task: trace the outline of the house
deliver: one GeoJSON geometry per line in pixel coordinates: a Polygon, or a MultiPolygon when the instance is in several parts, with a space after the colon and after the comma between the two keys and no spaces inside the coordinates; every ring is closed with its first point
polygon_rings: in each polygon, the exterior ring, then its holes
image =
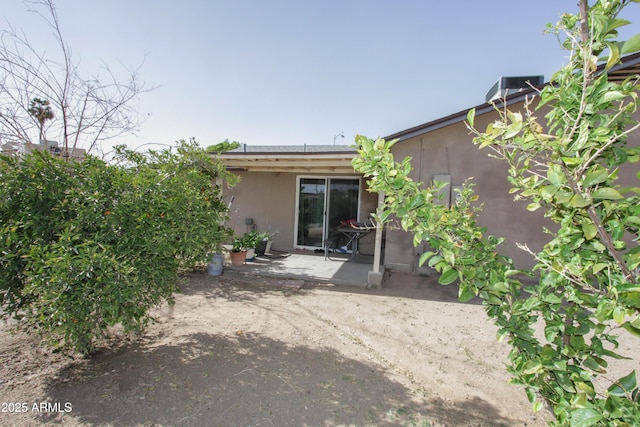
{"type": "MultiPolygon", "coordinates": [[[[358,154],[353,147],[342,145],[250,146],[244,144],[239,148],[222,154],[220,158],[229,170],[240,176],[240,182],[225,193],[231,203],[229,224],[238,235],[251,230],[274,233],[272,247],[284,251],[323,251],[327,242],[339,247],[341,237],[337,230],[343,220],[365,221],[377,207],[377,195],[367,192],[363,177],[354,171],[350,161],[358,154]]],[[[373,250],[373,237],[367,236],[361,239],[360,246],[362,252],[373,250]]]]}
{"type": "Polygon", "coordinates": [[[0,153],[6,155],[22,155],[35,150],[49,151],[53,156],[60,156],[77,160],[81,160],[85,158],[87,153],[85,149],[78,148],[72,149],[60,148],[58,141],[42,140],[39,144],[34,144],[29,142],[23,143],[6,143],[0,146],[0,153]]]}
{"type": "MultiPolygon", "coordinates": [[[[336,229],[342,221],[350,219],[363,222],[374,212],[378,203],[378,196],[367,191],[366,182],[350,165],[357,152],[349,146],[242,146],[219,156],[229,170],[241,176],[241,182],[227,193],[231,200],[231,225],[238,234],[251,230],[277,232],[272,246],[282,250],[320,250],[336,236],[336,229]]],[[[518,268],[530,268],[535,262],[533,256],[517,247],[517,243],[525,243],[535,253],[550,239],[543,231],[545,227],[553,229],[553,225],[540,211],[530,212],[525,209],[526,202],[514,202],[507,179],[507,164],[489,156],[489,150],[479,150],[472,142],[472,138],[465,124],[468,109],[459,112],[389,135],[385,139],[399,139],[392,150],[397,162],[408,156],[412,158],[412,178],[416,181],[428,183],[435,179],[450,183],[444,202],[451,203],[456,188],[471,178],[484,209],[478,220],[479,225],[487,227],[487,233],[505,238],[503,253],[511,257],[518,268]]],[[[384,266],[391,269],[418,272],[418,258],[428,248],[412,246],[412,235],[397,228],[387,227],[380,244],[375,244],[374,232],[360,241],[360,251],[368,253],[383,252],[384,266]]],[[[530,87],[521,87],[526,79],[501,80],[487,95],[487,101],[476,106],[476,128],[483,129],[498,118],[492,102],[496,91],[505,96],[504,101],[512,111],[522,110],[526,98],[535,95],[536,91],[530,87]],[[509,84],[521,80],[520,88],[509,84]]],[[[632,74],[640,74],[640,54],[633,54],[609,72],[610,79],[621,80],[632,74]]],[[[620,175],[622,182],[636,183],[637,163],[622,171],[620,175]]],[[[640,145],[640,132],[635,132],[629,139],[629,145],[640,145]]]]}
{"type": "MultiPolygon", "coordinates": [[[[531,212],[526,209],[527,201],[515,201],[509,192],[510,186],[507,180],[507,163],[491,157],[489,149],[479,150],[472,142],[472,137],[465,123],[469,109],[386,136],[385,140],[400,139],[391,150],[397,162],[407,156],[411,157],[413,169],[411,178],[416,181],[428,183],[435,179],[450,183],[445,203],[449,203],[456,193],[455,188],[463,184],[468,178],[473,177],[474,189],[483,205],[483,210],[478,219],[478,225],[486,227],[488,234],[506,238],[501,251],[510,257],[518,268],[531,268],[535,263],[533,256],[517,247],[517,243],[526,244],[533,253],[538,252],[551,237],[543,232],[544,228],[554,229],[554,224],[543,216],[542,210],[531,212]]],[[[386,233],[384,262],[388,268],[412,271],[418,270],[418,257],[429,248],[423,247],[413,248],[411,236],[403,231],[391,228],[386,233]]],[[[488,124],[499,118],[492,103],[496,89],[501,89],[498,84],[486,96],[487,101],[474,107],[476,111],[475,125],[477,129],[484,130],[488,124]]],[[[640,75],[640,54],[633,54],[624,58],[623,62],[609,71],[609,81],[622,81],[630,75],[640,75]]],[[[536,90],[528,86],[518,90],[503,84],[507,107],[512,111],[523,111],[525,98],[536,95],[536,90]]],[[[638,164],[626,164],[619,175],[621,183],[637,184],[638,164]]],[[[640,130],[629,136],[628,145],[634,146],[640,145],[640,130]]],[[[538,84],[542,80],[512,78],[521,83],[531,80],[538,84]]],[[[536,113],[541,124],[545,124],[543,111],[536,113]]],[[[640,112],[636,112],[635,120],[640,122],[640,112]]]]}

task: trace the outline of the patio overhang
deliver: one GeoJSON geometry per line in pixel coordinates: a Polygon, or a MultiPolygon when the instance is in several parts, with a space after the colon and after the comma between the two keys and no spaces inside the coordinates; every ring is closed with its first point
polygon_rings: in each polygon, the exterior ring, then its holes
{"type": "Polygon", "coordinates": [[[354,174],[356,173],[352,166],[352,159],[357,156],[357,152],[311,153],[258,153],[254,152],[242,153],[236,153],[232,152],[221,154],[220,159],[229,171],[272,172],[305,173],[332,174],[354,174]]]}

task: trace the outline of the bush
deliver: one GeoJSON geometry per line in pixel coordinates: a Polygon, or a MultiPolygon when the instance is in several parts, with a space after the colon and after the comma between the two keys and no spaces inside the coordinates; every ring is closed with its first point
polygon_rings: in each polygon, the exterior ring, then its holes
{"type": "Polygon", "coordinates": [[[36,150],[22,158],[0,157],[0,305],[3,309],[2,317],[13,316],[21,321],[21,325],[44,334],[52,346],[87,353],[92,351],[98,338],[105,337],[110,326],[121,324],[127,332],[142,330],[150,319],[149,310],[165,301],[172,303],[180,269],[189,268],[206,259],[230,234],[223,226],[228,211],[221,199],[221,188],[213,180],[228,177],[223,167],[204,153],[194,141],[181,141],[176,153],[168,150],[141,155],[122,147],[118,149],[117,164],[110,164],[91,156],[80,162],[64,160],[36,150]]]}

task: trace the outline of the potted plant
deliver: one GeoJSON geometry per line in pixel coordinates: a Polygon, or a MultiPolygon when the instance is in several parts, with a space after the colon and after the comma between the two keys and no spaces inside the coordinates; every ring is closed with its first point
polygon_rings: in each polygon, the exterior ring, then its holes
{"type": "Polygon", "coordinates": [[[277,233],[269,232],[263,232],[259,234],[259,242],[256,248],[256,253],[259,257],[263,255],[268,252],[269,254],[273,236],[277,233]]]}
{"type": "Polygon", "coordinates": [[[258,246],[261,239],[260,234],[254,231],[248,232],[244,234],[242,239],[244,247],[246,248],[247,252],[246,256],[246,260],[251,261],[255,259],[255,251],[258,246]]]}
{"type": "Polygon", "coordinates": [[[232,242],[232,246],[230,254],[231,261],[232,265],[237,266],[243,265],[246,259],[246,247],[244,243],[244,239],[239,237],[235,237],[232,242]]]}

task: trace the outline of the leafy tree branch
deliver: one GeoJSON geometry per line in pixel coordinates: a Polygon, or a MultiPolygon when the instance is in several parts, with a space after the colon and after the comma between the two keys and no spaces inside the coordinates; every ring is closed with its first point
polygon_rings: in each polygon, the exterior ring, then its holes
{"type": "MultiPolygon", "coordinates": [[[[590,6],[581,0],[578,15],[565,14],[552,30],[567,33],[562,45],[572,52],[569,61],[539,93],[537,106],[532,98],[525,101],[523,112],[510,111],[505,103],[495,109],[498,118],[483,131],[475,129],[475,111],[468,112],[468,125],[479,148],[491,148],[492,156],[508,163],[508,181],[515,199],[528,201],[527,210],[540,210],[558,225],[549,242],[535,255],[537,263],[532,271],[519,271],[508,258],[499,255],[502,239],[490,235],[474,221],[480,209],[470,183],[464,186],[457,203],[450,207],[438,202],[445,184],[422,185],[410,179],[411,158],[396,163],[390,150],[397,141],[372,140],[358,135],[359,158],[353,160],[354,168],[365,175],[371,190],[388,195],[376,220],[384,222],[394,215],[401,219],[401,226],[413,234],[415,244],[427,243],[432,249],[419,259],[440,272],[439,282],[444,285],[458,281],[460,300],[481,296],[488,314],[498,327],[498,337],[511,345],[508,368],[514,383],[523,385],[536,411],[547,405],[557,418],[553,425],[583,427],[595,425],[640,426],[640,393],[635,370],[617,379],[607,373],[610,361],[625,357],[618,350],[620,335],[630,340],[640,338],[640,186],[618,184],[620,170],[640,161],[640,147],[627,145],[627,138],[640,127],[637,119],[640,76],[632,75],[620,82],[610,79],[607,71],[620,62],[622,54],[640,51],[640,35],[623,42],[615,41],[619,28],[630,23],[617,17],[632,1],[601,0],[590,6]],[[545,123],[540,125],[537,112],[544,112],[545,123]],[[534,332],[541,327],[543,339],[534,332]]],[[[518,246],[531,253],[525,242],[518,246]]]]}
{"type": "Polygon", "coordinates": [[[154,89],[141,82],[139,74],[140,67],[126,70],[127,78],[121,81],[107,65],[103,75],[88,75],[81,72],[78,62],[73,59],[72,51],[65,42],[53,0],[29,1],[30,11],[40,16],[51,31],[59,51],[48,54],[38,51],[24,33],[12,28],[0,32],[0,142],[15,144],[38,143],[46,137],[59,142],[65,153],[70,153],[79,147],[89,151],[99,148],[101,142],[133,132],[137,129],[141,121],[135,106],[140,95],[154,89]],[[32,103],[35,99],[46,102],[52,114],[45,126],[38,116],[31,113],[32,103]]]}

